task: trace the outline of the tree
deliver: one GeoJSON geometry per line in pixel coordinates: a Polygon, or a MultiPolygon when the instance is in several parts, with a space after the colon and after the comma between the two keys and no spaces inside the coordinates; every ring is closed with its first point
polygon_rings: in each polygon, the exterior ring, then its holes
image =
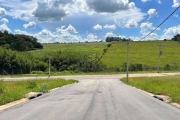
{"type": "Polygon", "coordinates": [[[174,36],[171,40],[176,41],[180,41],[180,34],[178,34],[174,36]]]}
{"type": "Polygon", "coordinates": [[[14,35],[10,33],[8,33],[8,31],[1,32],[0,30],[0,46],[2,46],[2,47],[18,51],[28,51],[38,49],[43,49],[43,47],[41,43],[37,42],[37,38],[33,37],[34,36],[23,35],[23,34],[21,35],[17,34],[19,35],[14,35]],[[9,46],[7,47],[4,46],[9,46]]]}

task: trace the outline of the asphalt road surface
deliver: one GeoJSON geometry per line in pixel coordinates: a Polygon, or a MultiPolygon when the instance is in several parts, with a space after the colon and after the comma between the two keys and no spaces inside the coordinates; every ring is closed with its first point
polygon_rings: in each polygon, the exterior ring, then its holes
{"type": "MultiPolygon", "coordinates": [[[[59,89],[53,91],[37,98],[30,100],[26,102],[7,109],[0,112],[0,120],[180,120],[180,109],[176,108],[153,97],[143,92],[132,87],[126,85],[120,82],[119,78],[126,76],[124,75],[109,75],[103,76],[75,76],[63,77],[66,78],[72,78],[80,80],[80,82],[76,84],[66,86],[59,89]]],[[[160,74],[154,74],[156,76],[160,74]]],[[[145,74],[141,76],[146,76],[145,74]]]]}

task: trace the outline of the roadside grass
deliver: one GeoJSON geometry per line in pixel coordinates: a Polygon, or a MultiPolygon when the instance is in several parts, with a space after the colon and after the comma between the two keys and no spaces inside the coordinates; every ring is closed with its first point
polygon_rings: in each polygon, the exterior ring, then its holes
{"type": "Polygon", "coordinates": [[[121,79],[121,81],[127,84],[143,90],[157,95],[166,95],[170,97],[171,98],[171,102],[173,102],[180,103],[180,76],[178,75],[176,76],[171,76],[155,77],[139,77],[129,78],[129,82],[126,82],[126,78],[121,79]]]}
{"type": "Polygon", "coordinates": [[[41,92],[48,91],[54,88],[61,87],[65,85],[66,85],[78,82],[77,80],[70,80],[56,79],[52,79],[50,80],[36,80],[18,81],[5,81],[1,80],[0,83],[0,105],[4,105],[4,104],[18,100],[24,98],[26,93],[33,92],[41,92]]]}

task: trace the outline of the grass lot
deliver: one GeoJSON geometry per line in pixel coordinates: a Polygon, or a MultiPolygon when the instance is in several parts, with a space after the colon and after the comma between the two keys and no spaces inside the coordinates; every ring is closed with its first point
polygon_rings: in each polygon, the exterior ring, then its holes
{"type": "Polygon", "coordinates": [[[128,83],[126,82],[126,78],[123,78],[121,81],[127,84],[133,86],[137,88],[139,88],[148,92],[159,95],[166,95],[170,97],[171,98],[171,102],[173,102],[180,103],[180,76],[165,76],[163,77],[143,77],[133,78],[129,78],[129,82],[128,83]]]}
{"type": "MultiPolygon", "coordinates": [[[[180,67],[180,58],[179,54],[180,50],[180,45],[178,42],[174,41],[149,41],[145,42],[141,41],[142,42],[130,42],[129,47],[129,60],[130,64],[136,64],[138,63],[143,65],[144,66],[154,67],[156,69],[158,64],[159,46],[161,43],[162,47],[162,51],[163,53],[161,57],[160,58],[160,67],[163,68],[167,64],[171,65],[170,70],[176,69],[174,68],[180,67]]],[[[116,43],[112,44],[112,45],[106,53],[101,60],[102,60],[103,64],[104,64],[109,68],[114,68],[121,67],[123,63],[126,63],[126,42],[118,42],[120,43],[116,43]]]]}
{"type": "Polygon", "coordinates": [[[63,80],[56,79],[54,80],[40,80],[24,81],[8,81],[10,82],[2,81],[1,79],[0,84],[0,105],[2,105],[13,101],[18,100],[25,97],[25,93],[26,94],[30,92],[43,92],[45,90],[47,91],[54,88],[60,87],[65,85],[74,83],[79,81],[73,80],[63,80]]]}
{"type": "Polygon", "coordinates": [[[47,54],[54,51],[77,51],[83,53],[96,53],[100,55],[102,54],[104,48],[107,48],[107,44],[109,44],[104,42],[98,43],[94,42],[96,43],[75,43],[69,44],[71,43],[65,44],[43,44],[43,48],[42,50],[38,50],[32,51],[31,52],[36,55],[46,54],[47,52],[47,54]]]}

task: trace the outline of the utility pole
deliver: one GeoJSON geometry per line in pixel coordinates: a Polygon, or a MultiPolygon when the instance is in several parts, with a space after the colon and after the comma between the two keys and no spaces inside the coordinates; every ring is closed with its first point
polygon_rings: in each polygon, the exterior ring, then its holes
{"type": "Polygon", "coordinates": [[[50,56],[49,58],[49,72],[48,79],[50,76],[50,64],[51,60],[50,62],[50,56]]]}
{"type": "Polygon", "coordinates": [[[158,73],[160,73],[160,57],[162,54],[162,48],[160,43],[159,49],[158,60],[158,73]]]}
{"type": "Polygon", "coordinates": [[[126,82],[128,82],[129,74],[129,44],[130,38],[129,41],[127,39],[127,64],[126,68],[127,66],[127,71],[126,82]]]}

